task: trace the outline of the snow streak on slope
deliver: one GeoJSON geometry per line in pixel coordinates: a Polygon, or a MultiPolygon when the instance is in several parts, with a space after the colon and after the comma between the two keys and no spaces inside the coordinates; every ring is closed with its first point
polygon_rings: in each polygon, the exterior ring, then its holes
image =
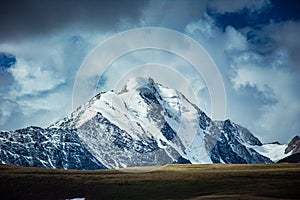
{"type": "Polygon", "coordinates": [[[82,143],[75,130],[58,129],[56,128],[43,129],[39,127],[29,127],[24,129],[8,132],[0,132],[0,159],[2,164],[12,164],[16,165],[40,167],[67,169],[101,169],[106,168],[96,159],[95,159],[82,143]]]}

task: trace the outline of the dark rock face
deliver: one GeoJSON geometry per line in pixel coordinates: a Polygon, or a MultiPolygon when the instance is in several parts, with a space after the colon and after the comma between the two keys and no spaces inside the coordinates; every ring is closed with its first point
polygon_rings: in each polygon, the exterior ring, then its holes
{"type": "Polygon", "coordinates": [[[166,137],[167,140],[173,140],[176,135],[176,132],[170,127],[168,123],[165,123],[162,129],[161,130],[162,134],[166,137]]]}
{"type": "Polygon", "coordinates": [[[175,164],[193,164],[188,160],[186,159],[181,156],[177,159],[177,160],[172,163],[175,164]]]}
{"type": "Polygon", "coordinates": [[[292,154],[299,153],[300,153],[300,136],[296,135],[298,136],[296,136],[289,142],[288,146],[285,150],[285,152],[286,154],[290,152],[292,152],[292,154]]]}
{"type": "Polygon", "coordinates": [[[297,153],[293,154],[278,161],[278,163],[300,163],[300,153],[297,153]]]}
{"type": "Polygon", "coordinates": [[[261,142],[255,137],[245,128],[238,128],[240,127],[229,120],[225,120],[223,124],[223,130],[221,130],[221,134],[216,144],[213,148],[210,153],[211,158],[214,163],[220,163],[243,164],[266,163],[273,163],[270,159],[266,157],[261,155],[251,148],[247,148],[244,144],[246,143],[252,145],[261,145],[261,142]]]}
{"type": "Polygon", "coordinates": [[[275,141],[268,144],[274,144],[281,145],[281,143],[277,141],[275,141]]]}
{"type": "Polygon", "coordinates": [[[199,126],[200,124],[201,129],[205,130],[210,126],[211,122],[211,120],[204,112],[200,111],[199,122],[199,126]]]}
{"type": "Polygon", "coordinates": [[[228,119],[224,121],[223,129],[225,133],[230,134],[232,134],[238,138],[241,142],[246,143],[250,145],[254,145],[261,146],[262,144],[259,140],[259,139],[254,136],[250,131],[245,128],[238,125],[234,123],[228,119]]]}

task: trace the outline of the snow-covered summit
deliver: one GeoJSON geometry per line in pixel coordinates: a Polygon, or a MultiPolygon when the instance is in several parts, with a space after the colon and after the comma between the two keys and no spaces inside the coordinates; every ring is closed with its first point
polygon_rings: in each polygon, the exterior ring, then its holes
{"type": "Polygon", "coordinates": [[[123,90],[128,91],[135,89],[138,87],[149,86],[154,84],[155,83],[154,80],[150,77],[136,77],[128,79],[125,85],[123,90]]]}

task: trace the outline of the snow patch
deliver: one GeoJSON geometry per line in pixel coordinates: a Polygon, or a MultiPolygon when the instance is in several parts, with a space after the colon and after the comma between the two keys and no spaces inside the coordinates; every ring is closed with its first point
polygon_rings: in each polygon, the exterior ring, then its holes
{"type": "Polygon", "coordinates": [[[285,154],[284,152],[287,146],[288,145],[282,144],[284,145],[274,144],[265,144],[261,146],[252,146],[252,148],[258,152],[260,154],[269,158],[274,162],[276,162],[285,157],[289,156],[292,153],[285,154]]]}

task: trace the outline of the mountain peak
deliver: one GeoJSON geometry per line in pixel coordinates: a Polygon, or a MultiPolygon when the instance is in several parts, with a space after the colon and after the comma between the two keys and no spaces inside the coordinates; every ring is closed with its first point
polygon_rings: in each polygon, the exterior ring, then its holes
{"type": "Polygon", "coordinates": [[[150,77],[133,77],[129,79],[128,79],[126,83],[121,91],[121,93],[125,91],[130,91],[143,86],[150,85],[152,85],[156,82],[150,77]]]}

